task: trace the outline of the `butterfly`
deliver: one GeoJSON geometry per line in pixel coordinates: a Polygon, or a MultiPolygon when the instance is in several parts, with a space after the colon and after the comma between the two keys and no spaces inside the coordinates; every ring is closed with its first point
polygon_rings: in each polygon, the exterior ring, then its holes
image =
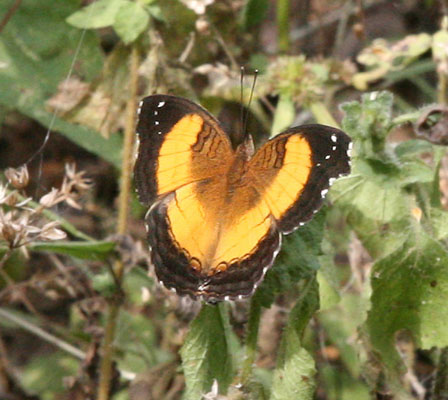
{"type": "Polygon", "coordinates": [[[184,98],[168,95],[155,95],[144,98],[140,104],[137,127],[138,141],[138,153],[134,173],[139,201],[149,207],[145,219],[152,262],[159,282],[172,291],[210,302],[240,299],[252,295],[272,265],[281,245],[282,235],[290,233],[311,219],[321,206],[330,186],[336,178],[350,172],[351,139],[342,131],[325,125],[305,125],[291,128],[269,140],[254,152],[251,136],[247,135],[241,144],[233,148],[229,137],[216,118],[200,106],[184,98]]]}

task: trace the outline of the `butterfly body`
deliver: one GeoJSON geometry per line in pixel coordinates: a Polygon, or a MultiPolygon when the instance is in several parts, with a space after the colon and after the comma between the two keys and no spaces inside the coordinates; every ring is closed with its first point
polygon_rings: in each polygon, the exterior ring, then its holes
{"type": "Polygon", "coordinates": [[[217,120],[201,107],[185,99],[166,95],[147,96],[142,102],[137,130],[139,137],[139,151],[135,169],[136,185],[140,200],[150,207],[146,219],[151,255],[158,279],[167,287],[194,298],[201,297],[210,302],[244,297],[252,294],[273,262],[281,244],[281,235],[292,231],[311,218],[321,205],[331,179],[349,172],[349,158],[347,154],[350,140],[342,131],[319,125],[310,125],[290,129],[267,142],[255,152],[250,136],[235,149],[217,120]]]}

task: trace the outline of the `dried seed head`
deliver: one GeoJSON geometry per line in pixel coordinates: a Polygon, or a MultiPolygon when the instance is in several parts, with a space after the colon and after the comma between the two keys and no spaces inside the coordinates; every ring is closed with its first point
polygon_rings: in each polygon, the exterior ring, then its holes
{"type": "Polygon", "coordinates": [[[76,190],[80,192],[87,190],[93,185],[90,179],[84,177],[85,171],[76,172],[76,164],[66,164],[65,168],[66,172],[66,179],[64,179],[63,188],[65,184],[71,190],[76,190]]]}
{"type": "Polygon", "coordinates": [[[52,188],[50,192],[42,196],[40,200],[39,201],[40,204],[47,208],[49,208],[55,205],[61,201],[62,201],[61,197],[62,197],[58,189],[54,188],[52,188]]]}
{"type": "Polygon", "coordinates": [[[14,229],[12,225],[6,224],[1,227],[1,237],[7,242],[11,244],[15,242],[17,234],[16,230],[14,229]]]}
{"type": "Polygon", "coordinates": [[[8,205],[8,206],[12,207],[17,205],[19,201],[18,193],[16,191],[12,191],[5,199],[4,204],[8,205]]]}
{"type": "Polygon", "coordinates": [[[54,221],[44,225],[39,236],[41,239],[46,240],[59,240],[63,239],[67,236],[65,232],[61,230],[56,228],[59,224],[58,222],[54,221]]]}
{"type": "Polygon", "coordinates": [[[26,164],[21,167],[16,169],[12,168],[10,168],[6,169],[5,174],[6,177],[10,184],[16,188],[17,189],[22,189],[28,185],[29,181],[29,175],[28,170],[26,164]]]}

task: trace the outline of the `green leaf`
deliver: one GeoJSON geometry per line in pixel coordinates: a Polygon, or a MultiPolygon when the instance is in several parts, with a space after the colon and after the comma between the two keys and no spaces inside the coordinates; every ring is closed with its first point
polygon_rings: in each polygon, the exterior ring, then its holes
{"type": "Polygon", "coordinates": [[[101,296],[105,298],[109,298],[116,294],[117,290],[117,286],[116,282],[109,270],[106,270],[92,276],[91,279],[93,289],[98,292],[101,296]]]}
{"type": "Polygon", "coordinates": [[[115,249],[116,242],[104,241],[78,242],[35,242],[28,247],[33,251],[44,251],[57,253],[71,256],[82,259],[102,260],[110,256],[115,249]]]}
{"type": "Polygon", "coordinates": [[[318,284],[313,276],[308,282],[305,288],[302,296],[295,305],[290,314],[288,323],[282,339],[281,347],[277,367],[274,373],[271,395],[270,400],[279,400],[298,399],[305,400],[314,398],[315,382],[315,377],[316,371],[313,358],[302,346],[302,336],[312,316],[319,306],[318,284]]]}
{"type": "Polygon", "coordinates": [[[116,16],[113,26],[115,30],[126,45],[132,42],[147,28],[149,21],[149,16],[147,10],[138,3],[130,1],[125,1],[120,8],[116,16]]]}
{"type": "Polygon", "coordinates": [[[283,244],[280,252],[273,266],[268,272],[265,279],[255,295],[262,306],[268,308],[272,303],[276,295],[296,288],[298,283],[303,279],[310,279],[320,267],[319,257],[322,253],[321,248],[325,224],[326,208],[323,208],[310,222],[293,233],[283,237],[283,244]]]}
{"type": "Polygon", "coordinates": [[[340,108],[346,113],[342,123],[343,130],[346,132],[354,139],[355,153],[360,156],[368,157],[373,159],[383,155],[385,143],[385,139],[388,134],[391,123],[391,116],[393,100],[393,95],[388,92],[374,92],[362,95],[362,103],[356,101],[343,104],[340,108]]]}
{"type": "Polygon", "coordinates": [[[126,298],[131,302],[137,305],[143,306],[145,303],[142,298],[142,288],[150,288],[154,287],[154,280],[148,275],[147,271],[142,268],[137,267],[132,269],[127,273],[124,276],[123,288],[126,294],[126,298]]]}
{"type": "Polygon", "coordinates": [[[107,27],[113,25],[118,12],[122,6],[128,0],[98,0],[71,15],[67,19],[67,23],[78,28],[85,29],[93,29],[107,27]]]}
{"type": "Polygon", "coordinates": [[[152,17],[162,22],[166,22],[166,20],[161,8],[158,4],[151,4],[146,7],[146,8],[151,16],[152,17]]]}
{"type": "Polygon", "coordinates": [[[320,310],[317,316],[324,329],[330,343],[336,346],[340,353],[341,360],[353,378],[359,379],[361,372],[361,362],[359,358],[359,352],[357,348],[357,344],[353,342],[353,338],[358,336],[358,330],[360,325],[365,322],[367,315],[367,311],[370,305],[369,300],[369,294],[367,289],[361,296],[357,294],[346,292],[342,293],[340,303],[331,308],[324,310],[320,310]]]}
{"type": "Polygon", "coordinates": [[[413,139],[402,142],[395,147],[394,151],[397,156],[401,159],[407,158],[411,159],[420,154],[426,152],[433,152],[433,145],[425,140],[413,139]]]}
{"type": "Polygon", "coordinates": [[[364,216],[380,223],[388,223],[392,221],[407,218],[411,208],[410,200],[403,194],[399,187],[390,185],[386,186],[382,185],[382,182],[376,182],[359,177],[351,179],[343,179],[338,181],[333,185],[331,193],[331,199],[338,202],[339,205],[347,207],[351,212],[358,211],[364,216]],[[374,204],[371,202],[374,198],[374,204]]]}
{"type": "Polygon", "coordinates": [[[372,289],[371,306],[366,324],[366,328],[373,346],[379,354],[386,368],[392,383],[399,381],[403,368],[402,360],[396,350],[395,339],[397,332],[402,331],[410,333],[419,347],[425,349],[448,346],[448,324],[441,322],[448,320],[448,277],[446,269],[448,262],[448,254],[446,250],[441,244],[430,237],[420,229],[416,229],[415,234],[406,242],[404,246],[388,256],[376,262],[372,270],[372,289]]]}
{"type": "Polygon", "coordinates": [[[214,306],[204,305],[201,311],[191,325],[190,330],[180,351],[186,386],[184,400],[196,400],[201,398],[203,394],[209,392],[213,381],[217,379],[220,392],[225,392],[233,377],[233,364],[231,350],[230,337],[227,317],[226,313],[223,309],[225,305],[214,306]]]}
{"type": "Polygon", "coordinates": [[[154,325],[154,321],[141,314],[131,313],[123,309],[119,313],[117,324],[117,333],[115,338],[114,345],[117,348],[119,369],[139,373],[143,373],[153,366],[172,360],[172,356],[166,351],[157,346],[157,342],[158,338],[156,329],[154,325]]]}
{"type": "Polygon", "coordinates": [[[415,205],[412,196],[402,191],[397,183],[394,188],[391,183],[387,185],[364,178],[355,172],[354,176],[337,181],[332,187],[330,199],[343,209],[347,215],[347,221],[372,257],[382,257],[397,249],[408,238],[409,222],[412,209],[415,205]]]}
{"type": "Polygon", "coordinates": [[[25,364],[21,374],[21,384],[25,390],[33,393],[43,399],[49,399],[54,398],[55,393],[61,392],[65,389],[63,382],[65,377],[70,376],[75,376],[80,366],[80,361],[75,359],[71,356],[61,351],[46,354],[45,357],[39,356],[34,357],[25,364]]]}
{"type": "Polygon", "coordinates": [[[447,211],[435,208],[430,208],[430,217],[429,219],[432,226],[433,233],[435,238],[439,240],[448,239],[448,213],[447,211]]]}
{"type": "Polygon", "coordinates": [[[261,23],[266,16],[269,6],[269,0],[247,0],[242,11],[242,25],[245,30],[249,29],[261,23]]]}
{"type": "Polygon", "coordinates": [[[271,137],[276,135],[290,126],[293,122],[295,115],[295,109],[294,104],[289,96],[285,95],[280,95],[280,97],[275,111],[274,116],[271,132],[271,137]]]}
{"type": "Polygon", "coordinates": [[[339,293],[335,289],[330,283],[327,279],[325,275],[319,270],[317,274],[317,278],[319,285],[319,290],[320,300],[319,300],[322,310],[330,308],[339,303],[340,299],[339,293]]]}

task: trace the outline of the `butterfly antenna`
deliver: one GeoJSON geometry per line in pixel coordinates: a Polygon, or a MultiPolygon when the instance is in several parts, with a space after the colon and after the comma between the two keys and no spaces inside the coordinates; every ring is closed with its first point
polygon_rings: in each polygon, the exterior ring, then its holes
{"type": "Polygon", "coordinates": [[[243,133],[245,135],[247,135],[246,128],[247,130],[247,122],[250,109],[250,107],[253,97],[254,90],[256,82],[258,75],[258,69],[255,69],[254,72],[254,77],[251,89],[249,100],[247,107],[247,109],[246,118],[242,119],[244,120],[243,133]]]}
{"type": "Polygon", "coordinates": [[[244,66],[241,66],[240,71],[240,104],[241,108],[240,113],[240,126],[241,134],[244,135],[244,129],[243,131],[244,121],[244,113],[243,94],[243,90],[244,76],[245,70],[244,66]]]}

